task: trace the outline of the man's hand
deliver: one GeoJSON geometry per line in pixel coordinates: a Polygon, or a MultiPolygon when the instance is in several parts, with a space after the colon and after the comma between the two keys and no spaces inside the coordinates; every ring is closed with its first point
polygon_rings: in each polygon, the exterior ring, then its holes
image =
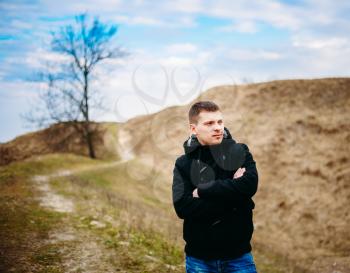
{"type": "Polygon", "coordinates": [[[246,169],[244,168],[239,168],[235,173],[233,177],[234,178],[238,178],[242,176],[243,176],[244,173],[246,169]]]}
{"type": "MultiPolygon", "coordinates": [[[[234,178],[238,178],[242,176],[243,176],[243,175],[246,170],[245,168],[239,168],[235,173],[233,177],[234,178]]],[[[198,191],[197,187],[193,192],[192,195],[195,198],[199,198],[198,191]]]]}
{"type": "Polygon", "coordinates": [[[193,192],[193,194],[192,194],[194,198],[199,198],[198,191],[197,187],[193,192]]]}

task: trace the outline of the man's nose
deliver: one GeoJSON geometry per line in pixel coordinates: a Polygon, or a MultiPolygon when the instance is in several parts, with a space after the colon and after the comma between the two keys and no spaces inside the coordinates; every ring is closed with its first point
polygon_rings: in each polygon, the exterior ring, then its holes
{"type": "Polygon", "coordinates": [[[214,130],[217,131],[221,131],[223,128],[223,126],[217,123],[214,125],[214,130]]]}

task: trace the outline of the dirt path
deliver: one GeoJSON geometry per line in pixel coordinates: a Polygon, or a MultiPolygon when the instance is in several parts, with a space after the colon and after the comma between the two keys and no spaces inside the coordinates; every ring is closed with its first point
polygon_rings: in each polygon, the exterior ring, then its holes
{"type": "Polygon", "coordinates": [[[94,235],[87,230],[77,229],[72,222],[72,218],[77,216],[75,208],[74,200],[59,194],[50,186],[50,180],[57,177],[69,176],[86,171],[99,170],[105,168],[109,168],[124,163],[125,159],[117,162],[107,163],[96,166],[79,168],[74,170],[61,170],[52,174],[46,175],[34,176],[32,179],[40,194],[38,198],[41,206],[47,209],[67,214],[59,228],[50,232],[49,237],[43,244],[60,246],[59,251],[62,258],[63,272],[71,273],[76,272],[96,273],[105,272],[115,272],[116,270],[111,262],[112,258],[110,253],[94,235]]]}
{"type": "Polygon", "coordinates": [[[46,175],[35,175],[32,179],[37,188],[41,194],[39,198],[40,203],[43,207],[51,209],[58,212],[63,212],[70,213],[74,212],[74,205],[73,201],[56,193],[50,186],[49,181],[56,177],[60,177],[69,176],[86,171],[100,170],[106,168],[110,168],[121,164],[126,162],[127,160],[118,161],[109,163],[100,164],[96,166],[83,167],[72,170],[60,170],[52,174],[46,175]]]}

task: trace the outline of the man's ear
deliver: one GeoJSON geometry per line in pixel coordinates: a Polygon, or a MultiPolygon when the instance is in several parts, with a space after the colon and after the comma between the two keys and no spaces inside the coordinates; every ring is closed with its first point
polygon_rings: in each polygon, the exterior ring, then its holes
{"type": "Polygon", "coordinates": [[[196,125],[191,123],[190,126],[190,133],[192,136],[192,134],[196,135],[196,125]]]}

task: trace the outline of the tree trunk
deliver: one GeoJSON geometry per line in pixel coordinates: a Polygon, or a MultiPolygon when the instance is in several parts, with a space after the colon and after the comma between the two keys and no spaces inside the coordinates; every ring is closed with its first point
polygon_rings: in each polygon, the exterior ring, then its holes
{"type": "Polygon", "coordinates": [[[93,134],[91,133],[89,124],[87,124],[87,128],[85,137],[89,150],[89,154],[90,158],[96,158],[94,145],[93,140],[93,134]]]}

